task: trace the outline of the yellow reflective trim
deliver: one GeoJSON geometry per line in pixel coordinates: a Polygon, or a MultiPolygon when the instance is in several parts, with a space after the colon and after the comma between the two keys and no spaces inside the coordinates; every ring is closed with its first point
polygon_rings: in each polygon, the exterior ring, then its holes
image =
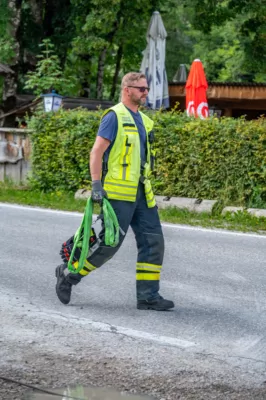
{"type": "Polygon", "coordinates": [[[118,193],[123,193],[131,195],[135,195],[136,194],[136,190],[134,190],[126,188],[120,187],[118,188],[112,187],[108,185],[107,185],[103,188],[107,191],[118,193]]]}
{"type": "Polygon", "coordinates": [[[153,201],[155,201],[154,197],[151,199],[146,201],[149,203],[153,201]]]}
{"type": "Polygon", "coordinates": [[[78,261],[77,261],[72,264],[75,269],[79,268],[78,267],[78,261]]]}
{"type": "Polygon", "coordinates": [[[133,129],[135,128],[129,129],[128,129],[124,127],[124,131],[125,133],[138,134],[138,130],[133,129]]]}
{"type": "Polygon", "coordinates": [[[110,191],[107,189],[105,189],[107,193],[108,194],[106,195],[111,194],[119,196],[130,197],[134,198],[133,197],[135,198],[135,195],[134,194],[130,194],[115,192],[110,191]]]}
{"type": "MultiPolygon", "coordinates": [[[[109,109],[115,112],[118,120],[118,129],[116,139],[109,155],[108,162],[108,172],[106,176],[106,181],[104,185],[104,189],[111,192],[109,196],[112,199],[131,201],[135,201],[139,182],[140,172],[140,146],[139,133],[137,127],[133,118],[129,112],[123,104],[121,103],[109,109]],[[126,191],[122,182],[132,184],[130,191],[126,191]],[[125,138],[127,137],[128,142],[132,144],[129,149],[125,149],[125,138]],[[110,181],[113,185],[113,188],[106,183],[110,181]],[[130,164],[124,167],[123,164],[130,164]],[[127,123],[131,124],[125,126],[123,126],[127,123]],[[122,187],[119,189],[119,184],[122,187]],[[133,196],[127,196],[131,194],[133,196]],[[131,154],[129,155],[130,150],[131,154]]],[[[148,133],[152,130],[154,122],[144,114],[140,112],[144,127],[146,132],[147,142],[147,158],[144,172],[145,178],[148,178],[150,173],[150,152],[151,154],[150,144],[148,140],[148,133]]],[[[145,194],[147,207],[152,209],[156,204],[154,197],[154,195],[151,190],[151,184],[149,180],[148,182],[145,182],[145,190],[148,194],[145,194]]],[[[105,111],[104,115],[108,112],[109,111],[105,111]]]]}
{"type": "Polygon", "coordinates": [[[145,192],[146,196],[150,196],[148,195],[152,194],[152,189],[150,189],[146,194],[145,192]]]}
{"type": "Polygon", "coordinates": [[[122,186],[123,187],[135,189],[138,187],[138,183],[134,185],[134,183],[131,184],[131,185],[120,183],[116,183],[116,181],[106,181],[105,180],[104,185],[122,186]]]}
{"type": "Polygon", "coordinates": [[[130,178],[130,166],[126,167],[124,168],[126,168],[125,171],[126,173],[124,178],[125,180],[129,180],[130,178]]]}
{"type": "Polygon", "coordinates": [[[108,198],[114,200],[120,200],[132,202],[135,202],[136,198],[136,196],[127,196],[127,197],[124,195],[123,194],[117,195],[117,193],[113,194],[109,194],[111,193],[107,191],[108,198]]]}
{"type": "Polygon", "coordinates": [[[89,275],[88,274],[92,271],[87,271],[83,269],[79,271],[79,274],[83,276],[89,275]]]}
{"type": "Polygon", "coordinates": [[[137,282],[139,280],[156,280],[156,281],[160,280],[160,273],[138,273],[136,274],[136,278],[137,282]]]}
{"type": "Polygon", "coordinates": [[[104,184],[104,189],[106,190],[107,194],[112,194],[123,195],[127,197],[136,197],[137,189],[137,188],[128,187],[127,185],[120,185],[117,187],[114,185],[104,184]]]}
{"type": "Polygon", "coordinates": [[[86,260],[85,261],[85,267],[91,270],[92,271],[98,268],[96,267],[86,260]]]}
{"type": "MultiPolygon", "coordinates": [[[[130,164],[131,166],[131,155],[133,150],[134,144],[129,140],[130,136],[126,134],[124,138],[120,160],[119,171],[119,178],[123,180],[129,180],[130,173],[131,169],[130,164]]],[[[132,131],[132,128],[130,128],[124,132],[129,133],[132,131]]]]}
{"type": "MultiPolygon", "coordinates": [[[[79,272],[80,275],[85,276],[89,274],[91,272],[97,268],[94,266],[86,260],[85,261],[84,266],[90,271],[84,270],[86,269],[81,269],[79,272]]],[[[79,263],[77,260],[73,265],[75,269],[77,269],[79,264],[79,263]]]]}

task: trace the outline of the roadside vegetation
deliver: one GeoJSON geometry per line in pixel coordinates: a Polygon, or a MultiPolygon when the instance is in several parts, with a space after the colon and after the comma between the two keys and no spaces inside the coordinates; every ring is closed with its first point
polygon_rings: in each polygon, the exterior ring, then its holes
{"type": "MultiPolygon", "coordinates": [[[[168,112],[157,111],[153,112],[144,110],[154,121],[155,140],[152,146],[156,154],[155,171],[151,178],[155,194],[172,197],[185,197],[201,199],[217,199],[225,205],[240,206],[247,208],[266,208],[265,166],[266,162],[266,118],[248,121],[244,117],[235,119],[226,117],[220,119],[213,117],[203,120],[188,117],[185,113],[175,110],[168,112]]],[[[81,188],[88,187],[91,181],[88,165],[89,156],[99,125],[102,111],[89,111],[82,109],[74,110],[60,110],[55,113],[45,113],[41,110],[35,113],[28,122],[32,147],[31,163],[32,167],[31,187],[38,191],[51,192],[74,192],[81,188]]]]}
{"type": "MultiPolygon", "coordinates": [[[[155,170],[152,179],[155,194],[170,197],[184,197],[200,199],[219,199],[212,215],[175,209],[160,210],[161,219],[166,222],[225,229],[266,234],[266,218],[257,218],[244,211],[233,214],[222,215],[222,209],[226,206],[239,206],[245,209],[252,208],[266,209],[265,165],[266,161],[266,118],[248,121],[243,118],[219,118],[214,117],[204,120],[188,118],[185,113],[175,110],[165,113],[160,111],[152,113],[156,133],[153,147],[156,152],[155,170]]],[[[39,109],[28,121],[32,148],[31,159],[31,175],[26,186],[15,186],[9,183],[0,184],[0,201],[71,211],[84,212],[85,201],[74,200],[74,194],[79,188],[90,188],[91,178],[88,167],[89,154],[98,128],[102,111],[77,110],[60,110],[55,113],[45,113],[39,109]]]]}
{"type": "MultiPolygon", "coordinates": [[[[252,216],[245,211],[232,214],[221,215],[221,208],[217,208],[212,215],[205,213],[197,213],[175,208],[170,208],[163,210],[159,210],[161,220],[168,223],[183,224],[208,228],[218,228],[246,232],[254,232],[262,234],[266,234],[266,218],[261,217],[259,218],[252,216]]],[[[86,204],[86,200],[74,200],[74,192],[57,191],[49,193],[34,190],[27,186],[18,186],[11,183],[6,183],[0,182],[0,202],[10,203],[31,206],[83,213],[86,204]]],[[[96,215],[99,211],[96,205],[95,210],[96,215]]]]}
{"type": "Polygon", "coordinates": [[[185,64],[188,70],[194,58],[200,58],[203,63],[208,81],[216,82],[265,82],[266,5],[264,1],[230,0],[215,1],[211,0],[150,0],[142,1],[116,0],[112,2],[105,0],[45,0],[27,0],[13,1],[1,0],[0,5],[0,61],[16,71],[15,77],[2,85],[0,80],[0,91],[3,90],[3,103],[7,106],[12,99],[17,86],[21,93],[38,92],[38,89],[46,90],[48,85],[36,85],[36,80],[32,74],[40,60],[42,50],[46,48],[46,61],[45,68],[39,71],[44,83],[49,84],[52,76],[57,77],[52,82],[52,88],[67,96],[82,96],[91,98],[117,100],[119,96],[119,86],[121,74],[139,69],[142,58],[142,53],[146,46],[146,34],[153,10],[160,11],[167,32],[166,51],[166,69],[169,82],[173,79],[180,64],[185,64]],[[26,84],[27,75],[30,79],[26,84]]]}

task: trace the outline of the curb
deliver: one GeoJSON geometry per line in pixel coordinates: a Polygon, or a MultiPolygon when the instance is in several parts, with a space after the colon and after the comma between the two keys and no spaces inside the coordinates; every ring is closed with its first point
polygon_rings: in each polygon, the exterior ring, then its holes
{"type": "MultiPolygon", "coordinates": [[[[203,212],[211,214],[214,206],[217,204],[217,200],[206,200],[208,199],[200,200],[195,198],[177,197],[155,196],[156,202],[159,209],[165,209],[171,207],[182,209],[187,209],[187,210],[200,213],[203,212]]],[[[222,211],[222,215],[228,213],[232,214],[245,211],[252,215],[256,217],[262,217],[266,218],[266,209],[262,209],[250,208],[246,209],[243,207],[226,206],[222,211]]],[[[86,189],[79,189],[75,194],[74,198],[77,200],[79,199],[83,199],[85,200],[89,198],[91,194],[91,191],[86,189]]]]}

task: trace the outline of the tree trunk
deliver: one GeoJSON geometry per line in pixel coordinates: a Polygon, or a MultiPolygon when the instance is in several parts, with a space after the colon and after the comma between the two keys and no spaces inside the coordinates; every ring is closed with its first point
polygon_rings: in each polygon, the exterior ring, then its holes
{"type": "Polygon", "coordinates": [[[97,82],[97,91],[96,98],[98,99],[102,99],[103,93],[103,83],[104,69],[106,56],[107,48],[105,47],[102,51],[99,56],[98,63],[97,82]]]}
{"type": "Polygon", "coordinates": [[[42,18],[44,2],[43,0],[29,0],[30,5],[31,9],[32,16],[34,21],[36,25],[42,26],[43,22],[42,18]]]}
{"type": "Polygon", "coordinates": [[[120,45],[117,52],[116,59],[116,65],[115,72],[113,77],[113,81],[110,96],[110,100],[114,100],[114,99],[116,92],[116,88],[118,80],[118,77],[120,69],[121,62],[123,54],[123,47],[124,46],[120,45]]]}
{"type": "Polygon", "coordinates": [[[91,70],[92,58],[90,54],[82,54],[81,53],[80,58],[85,65],[84,68],[84,73],[85,75],[82,83],[81,84],[82,90],[81,97],[85,97],[90,98],[91,94],[91,70]]]}
{"type": "MultiPolygon", "coordinates": [[[[15,55],[9,65],[9,66],[14,72],[14,74],[6,74],[3,87],[3,97],[2,95],[3,103],[1,109],[1,113],[3,114],[15,108],[16,104],[16,97],[18,74],[18,67],[20,52],[20,47],[18,37],[18,32],[21,20],[21,10],[22,0],[8,0],[8,7],[11,13],[11,17],[9,23],[9,35],[13,38],[15,43],[14,47],[14,51],[15,55]]],[[[15,126],[15,115],[11,115],[11,116],[1,120],[1,126],[15,126]]]]}
{"type": "MultiPolygon", "coordinates": [[[[99,57],[98,65],[97,84],[97,99],[102,99],[103,91],[103,82],[104,70],[105,62],[107,51],[107,46],[109,50],[110,49],[111,49],[113,42],[113,40],[118,29],[122,16],[122,11],[124,8],[122,2],[120,2],[120,7],[117,13],[117,17],[113,25],[113,28],[109,33],[106,38],[108,42],[108,46],[106,45],[104,49],[102,51],[99,57]]],[[[118,68],[119,66],[120,68],[120,63],[121,59],[120,59],[118,68]]],[[[119,68],[118,71],[119,73],[119,68]]]]}

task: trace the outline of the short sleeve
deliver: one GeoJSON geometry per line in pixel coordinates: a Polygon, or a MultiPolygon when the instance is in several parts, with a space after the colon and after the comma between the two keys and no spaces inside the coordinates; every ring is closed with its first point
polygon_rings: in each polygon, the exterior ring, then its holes
{"type": "Polygon", "coordinates": [[[118,124],[117,117],[114,111],[110,111],[102,118],[97,135],[110,141],[112,143],[115,139],[117,134],[118,124]]]}

